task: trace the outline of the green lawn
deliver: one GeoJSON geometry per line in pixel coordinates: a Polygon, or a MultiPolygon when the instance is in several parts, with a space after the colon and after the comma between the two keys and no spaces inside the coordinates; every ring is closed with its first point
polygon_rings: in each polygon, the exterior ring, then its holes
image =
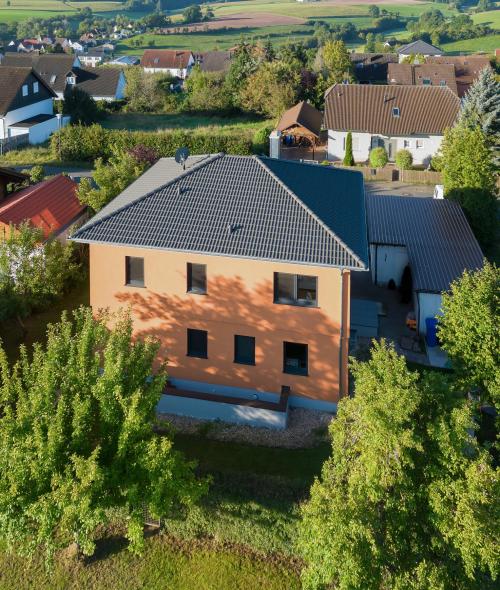
{"type": "Polygon", "coordinates": [[[496,48],[500,47],[500,33],[479,38],[440,44],[441,49],[448,53],[456,53],[467,52],[465,53],[484,51],[482,52],[493,53],[496,48]]]}
{"type": "Polygon", "coordinates": [[[155,131],[161,129],[194,129],[204,127],[215,126],[224,129],[238,128],[245,129],[256,129],[267,124],[268,122],[257,117],[244,115],[231,115],[226,117],[218,115],[180,114],[146,114],[125,113],[109,115],[102,123],[103,127],[110,129],[126,129],[132,131],[138,130],[151,131],[155,131]]]}
{"type": "Polygon", "coordinates": [[[472,15],[473,21],[477,24],[485,24],[489,25],[492,29],[500,29],[500,10],[496,10],[488,11],[472,15]]]}

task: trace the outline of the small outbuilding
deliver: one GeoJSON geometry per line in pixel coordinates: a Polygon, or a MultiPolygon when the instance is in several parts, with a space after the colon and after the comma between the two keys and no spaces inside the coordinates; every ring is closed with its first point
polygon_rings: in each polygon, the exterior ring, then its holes
{"type": "Polygon", "coordinates": [[[280,149],[281,145],[288,147],[296,147],[310,149],[314,152],[314,148],[321,143],[321,132],[323,117],[322,113],[304,100],[288,110],[284,112],[276,128],[270,136],[270,151],[271,157],[279,157],[280,149]]]}
{"type": "Polygon", "coordinates": [[[396,287],[400,287],[406,266],[411,270],[411,288],[418,333],[426,334],[426,319],[440,315],[442,293],[448,291],[451,283],[462,275],[465,270],[475,270],[483,267],[483,254],[459,204],[446,199],[371,195],[366,196],[367,221],[370,255],[370,266],[373,282],[378,285],[387,286],[392,281],[396,287]]]}

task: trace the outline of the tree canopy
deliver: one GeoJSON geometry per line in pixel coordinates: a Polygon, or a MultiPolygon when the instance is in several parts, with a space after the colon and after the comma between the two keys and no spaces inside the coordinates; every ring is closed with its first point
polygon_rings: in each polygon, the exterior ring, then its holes
{"type": "Polygon", "coordinates": [[[44,548],[49,559],[57,549],[76,543],[85,555],[93,554],[98,526],[111,521],[121,523],[126,527],[130,551],[140,552],[143,545],[144,508],[155,518],[165,516],[182,504],[188,505],[206,491],[207,481],[195,479],[193,468],[173,446],[169,437],[156,435],[152,428],[157,403],[162,393],[166,378],[164,366],[152,370],[159,343],[151,339],[132,341],[132,322],[127,314],[94,318],[90,309],[82,308],[74,313],[73,322],[64,314],[59,324],[49,326],[46,347],[36,343],[31,357],[23,346],[19,360],[11,370],[0,345],[0,538],[11,550],[30,555],[39,547],[44,548]],[[114,325],[110,330],[106,325],[112,318],[114,325]]]}
{"type": "Polygon", "coordinates": [[[475,436],[474,405],[444,376],[430,373],[422,376],[407,369],[404,359],[383,342],[374,346],[370,360],[364,363],[354,362],[355,396],[339,403],[337,416],[330,426],[332,455],[324,464],[321,476],[312,486],[310,500],[304,505],[298,545],[308,565],[302,574],[306,590],[326,589],[330,584],[338,590],[485,590],[492,587],[499,572],[500,556],[500,536],[499,513],[500,479],[489,452],[480,446],[475,436]]]}
{"type": "Polygon", "coordinates": [[[452,360],[454,369],[458,372],[466,388],[480,388],[483,397],[500,408],[500,269],[486,261],[483,269],[472,272],[466,271],[462,276],[451,284],[450,292],[442,295],[442,305],[443,315],[439,322],[439,339],[452,360]]]}

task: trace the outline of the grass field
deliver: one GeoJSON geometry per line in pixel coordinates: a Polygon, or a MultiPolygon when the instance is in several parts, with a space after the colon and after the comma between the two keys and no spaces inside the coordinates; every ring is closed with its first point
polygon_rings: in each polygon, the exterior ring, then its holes
{"type": "Polygon", "coordinates": [[[467,53],[483,51],[484,52],[493,53],[496,48],[500,47],[500,34],[496,34],[475,39],[463,40],[450,43],[444,43],[439,45],[446,53],[456,53],[465,52],[467,53]]]}
{"type": "Polygon", "coordinates": [[[488,11],[472,15],[472,20],[477,24],[486,24],[495,29],[500,29],[500,9],[488,11]]]}
{"type": "Polygon", "coordinates": [[[114,114],[110,115],[102,122],[102,126],[109,129],[125,129],[133,131],[137,130],[150,131],[155,131],[161,129],[174,129],[178,128],[189,129],[194,129],[204,127],[215,126],[224,129],[238,128],[245,129],[256,129],[266,125],[266,121],[254,116],[238,115],[232,115],[228,117],[213,115],[183,114],[147,114],[125,113],[123,114],[114,114]]]}

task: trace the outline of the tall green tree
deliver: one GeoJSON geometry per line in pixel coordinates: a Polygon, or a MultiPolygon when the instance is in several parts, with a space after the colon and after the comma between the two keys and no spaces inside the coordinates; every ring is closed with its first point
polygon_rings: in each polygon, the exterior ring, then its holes
{"type": "Polygon", "coordinates": [[[307,564],[303,574],[304,589],[311,590],[333,587],[337,590],[485,590],[493,587],[499,572],[500,556],[499,503],[500,479],[489,452],[480,446],[475,437],[474,407],[461,393],[457,394],[445,376],[433,374],[420,375],[407,369],[404,359],[383,342],[374,346],[370,360],[364,363],[354,362],[355,396],[340,402],[337,416],[330,426],[332,454],[323,467],[321,476],[312,486],[310,500],[304,505],[298,545],[307,564]]]}
{"type": "Polygon", "coordinates": [[[113,519],[126,527],[130,551],[140,552],[143,546],[144,509],[157,518],[168,515],[179,505],[189,505],[206,490],[206,482],[195,478],[192,464],[185,461],[182,455],[173,449],[171,439],[153,433],[156,406],[166,381],[165,369],[161,367],[155,372],[152,367],[158,350],[158,342],[151,340],[132,340],[132,321],[126,313],[113,318],[114,328],[107,328],[108,317],[93,318],[92,309],[80,308],[71,322],[64,314],[59,324],[49,326],[46,346],[35,344],[31,358],[26,349],[22,347],[20,359],[11,371],[3,350],[0,346],[0,539],[10,550],[29,555],[41,546],[49,559],[57,549],[76,543],[84,555],[93,554],[98,527],[113,519]]]}
{"type": "Polygon", "coordinates": [[[443,317],[439,321],[439,339],[452,360],[454,369],[460,376],[466,388],[480,388],[483,397],[500,408],[500,269],[486,261],[483,269],[472,272],[465,271],[462,276],[451,284],[450,293],[443,293],[442,302],[443,317]]]}
{"type": "Polygon", "coordinates": [[[68,85],[64,93],[63,110],[63,114],[70,116],[73,123],[79,123],[85,125],[89,125],[97,121],[102,118],[103,114],[94,100],[89,94],[76,86],[68,85]]]}
{"type": "Polygon", "coordinates": [[[327,41],[320,51],[322,63],[322,68],[330,86],[336,83],[341,83],[352,78],[352,63],[347,49],[343,41],[327,41]]]}
{"type": "Polygon", "coordinates": [[[346,137],[345,152],[344,158],[343,161],[344,166],[354,166],[353,148],[352,141],[352,133],[348,132],[346,137]]]}
{"type": "Polygon", "coordinates": [[[64,245],[56,239],[47,241],[42,230],[24,223],[17,227],[11,226],[7,236],[0,240],[0,321],[13,317],[21,319],[36,310],[44,309],[63,294],[65,290],[76,278],[80,268],[73,258],[73,248],[71,244],[64,245]]]}
{"type": "Polygon", "coordinates": [[[115,149],[113,154],[106,163],[101,157],[95,161],[95,167],[93,179],[97,185],[97,188],[92,181],[86,178],[82,179],[77,190],[77,195],[80,202],[90,207],[96,212],[101,209],[128,186],[144,172],[148,166],[148,162],[144,160],[139,161],[131,152],[125,152],[115,149]]]}
{"type": "Polygon", "coordinates": [[[497,209],[495,170],[486,136],[479,127],[471,128],[459,122],[455,127],[446,131],[441,148],[443,181],[446,197],[459,203],[464,210],[478,240],[484,248],[490,246],[494,240],[497,230],[497,209]]]}
{"type": "Polygon", "coordinates": [[[187,97],[186,102],[187,109],[198,111],[229,111],[233,106],[230,95],[227,91],[225,83],[225,75],[218,72],[202,72],[199,66],[195,66],[189,76],[184,85],[187,97]]]}

